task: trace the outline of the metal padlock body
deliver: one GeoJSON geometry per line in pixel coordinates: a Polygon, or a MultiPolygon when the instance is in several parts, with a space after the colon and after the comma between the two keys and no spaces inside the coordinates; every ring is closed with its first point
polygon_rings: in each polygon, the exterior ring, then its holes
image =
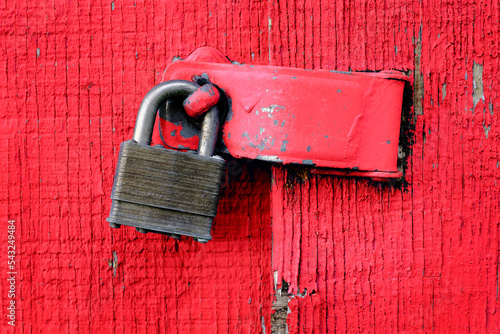
{"type": "Polygon", "coordinates": [[[213,107],[205,116],[202,125],[202,134],[197,154],[166,149],[160,146],[149,146],[154,122],[159,105],[174,96],[185,98],[196,90],[199,86],[191,82],[178,80],[163,83],[152,89],[144,99],[139,110],[133,139],[122,143],[120,151],[111,198],[112,204],[110,215],[107,220],[113,228],[122,225],[132,226],[142,232],[153,232],[171,235],[184,235],[193,237],[199,241],[205,242],[211,239],[210,233],[213,219],[216,214],[221,181],[226,162],[218,156],[212,157],[219,127],[217,107],[213,107]]]}

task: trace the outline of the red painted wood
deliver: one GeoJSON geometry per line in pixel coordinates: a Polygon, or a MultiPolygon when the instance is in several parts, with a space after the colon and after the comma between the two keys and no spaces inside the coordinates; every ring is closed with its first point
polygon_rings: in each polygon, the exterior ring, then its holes
{"type": "MultiPolygon", "coordinates": [[[[499,106],[499,3],[489,0],[470,2],[358,1],[336,2],[299,0],[294,2],[183,2],[21,1],[0,3],[0,134],[0,194],[1,306],[7,308],[7,220],[16,219],[17,257],[16,332],[86,332],[253,333],[271,329],[272,271],[291,284],[288,321],[290,333],[343,332],[450,332],[499,333],[500,327],[498,290],[500,201],[499,106]],[[105,222],[111,202],[109,198],[119,144],[131,136],[137,109],[144,94],[160,80],[162,72],[175,55],[184,57],[203,44],[216,47],[235,60],[247,63],[327,70],[411,70],[416,92],[415,110],[416,118],[415,144],[405,176],[410,185],[405,191],[364,180],[308,175],[305,169],[290,171],[277,167],[269,174],[264,167],[245,167],[240,177],[236,167],[222,197],[211,243],[202,246],[187,239],[177,243],[162,236],[139,234],[130,229],[111,230],[105,222]]],[[[12,330],[3,316],[0,325],[2,331],[12,330]]]]}
{"type": "MultiPolygon", "coordinates": [[[[225,185],[213,231],[213,240],[204,246],[187,238],[179,242],[155,234],[140,235],[132,229],[111,230],[105,220],[110,210],[110,195],[120,142],[131,137],[138,107],[146,92],[160,81],[163,70],[176,56],[186,57],[193,49],[209,42],[231,55],[252,62],[250,47],[255,54],[254,61],[267,59],[267,47],[261,53],[259,45],[267,43],[267,23],[260,18],[267,8],[247,3],[245,18],[233,17],[230,3],[191,3],[72,1],[19,1],[0,4],[0,72],[1,180],[0,247],[2,256],[0,298],[4,316],[9,301],[7,278],[7,221],[15,219],[17,240],[16,332],[37,333],[160,333],[256,333],[266,326],[269,334],[272,295],[271,258],[271,231],[269,201],[270,178],[269,167],[233,165],[230,179],[225,185]],[[259,27],[262,22],[264,33],[250,36],[250,31],[259,27]]],[[[0,323],[0,333],[13,330],[3,315],[0,323]]]]}
{"type": "Polygon", "coordinates": [[[273,221],[273,270],[290,285],[291,300],[288,321],[290,333],[340,332],[437,332],[499,333],[500,329],[498,286],[500,203],[499,135],[498,18],[498,1],[465,2],[349,2],[315,3],[299,1],[293,6],[275,2],[270,20],[281,28],[270,32],[272,64],[277,65],[348,70],[410,69],[415,83],[416,141],[406,174],[410,187],[402,190],[359,179],[310,176],[304,168],[292,173],[280,166],[273,169],[272,207],[273,221]],[[482,80],[477,73],[480,67],[474,64],[483,65],[482,80]],[[475,106],[473,95],[475,89],[477,94],[475,106]],[[482,84],[484,97],[479,90],[482,84]]]}

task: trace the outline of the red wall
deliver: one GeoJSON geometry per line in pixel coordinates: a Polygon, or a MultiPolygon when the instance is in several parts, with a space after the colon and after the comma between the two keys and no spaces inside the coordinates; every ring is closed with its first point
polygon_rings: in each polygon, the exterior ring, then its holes
{"type": "Polygon", "coordinates": [[[0,321],[1,329],[10,329],[6,310],[11,300],[16,302],[16,332],[86,332],[253,333],[263,331],[270,334],[275,272],[279,288],[283,278],[290,286],[288,328],[291,333],[335,332],[453,332],[494,333],[500,332],[499,273],[500,174],[499,93],[500,9],[497,1],[399,1],[289,2],[213,1],[155,2],[67,1],[0,2],[0,139],[0,195],[1,304],[4,316],[0,321]],[[390,187],[362,179],[311,176],[306,168],[292,169],[242,162],[242,174],[233,175],[223,191],[211,242],[202,246],[185,237],[179,242],[153,234],[142,235],[129,228],[111,230],[105,221],[110,209],[110,194],[119,144],[131,137],[137,109],[145,93],[160,80],[164,68],[177,56],[186,57],[193,49],[205,45],[216,46],[232,60],[248,63],[347,71],[394,69],[410,71],[415,91],[415,140],[405,173],[409,187],[390,187]],[[8,220],[15,220],[16,272],[15,299],[8,298],[8,220]]]}

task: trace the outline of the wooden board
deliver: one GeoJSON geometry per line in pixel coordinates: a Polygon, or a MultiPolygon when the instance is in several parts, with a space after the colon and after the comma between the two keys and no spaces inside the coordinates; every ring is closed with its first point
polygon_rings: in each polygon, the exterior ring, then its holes
{"type": "MultiPolygon", "coordinates": [[[[108,1],[19,1],[0,3],[0,139],[0,183],[0,247],[3,257],[0,302],[5,314],[11,301],[15,301],[15,332],[46,333],[64,332],[167,333],[270,333],[273,296],[284,280],[289,284],[287,321],[289,333],[360,332],[451,332],[496,333],[500,330],[499,277],[500,156],[499,111],[499,3],[491,0],[473,2],[445,1],[297,1],[293,2],[227,1],[108,1]],[[409,185],[403,189],[351,178],[309,176],[307,169],[290,170],[239,161],[227,163],[229,179],[224,186],[213,230],[213,240],[203,245],[186,238],[178,242],[159,235],[137,233],[132,229],[111,230],[105,220],[111,205],[110,195],[120,142],[131,138],[137,109],[148,90],[160,81],[164,69],[176,57],[184,57],[203,44],[213,46],[240,63],[345,71],[403,70],[410,74],[414,87],[415,140],[404,176],[409,185]],[[15,221],[15,297],[9,297],[8,237],[9,220],[15,221]]],[[[5,315],[0,322],[2,332],[11,328],[5,315]]]]}

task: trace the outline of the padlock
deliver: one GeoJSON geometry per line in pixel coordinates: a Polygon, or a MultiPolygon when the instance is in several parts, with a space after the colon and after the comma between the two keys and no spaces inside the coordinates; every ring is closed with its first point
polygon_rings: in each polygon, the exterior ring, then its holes
{"type": "Polygon", "coordinates": [[[173,80],[156,85],[145,97],[138,112],[133,138],[121,144],[120,152],[111,196],[112,202],[110,215],[107,219],[111,227],[117,228],[123,225],[136,227],[139,232],[152,232],[169,235],[176,238],[180,235],[189,236],[200,242],[206,242],[211,239],[211,226],[216,213],[222,177],[225,167],[225,162],[220,156],[213,156],[219,129],[219,112],[216,104],[203,117],[198,152],[183,152],[167,149],[160,145],[149,146],[158,108],[168,100],[187,97],[198,89],[199,85],[192,82],[181,80],[173,80]]]}

